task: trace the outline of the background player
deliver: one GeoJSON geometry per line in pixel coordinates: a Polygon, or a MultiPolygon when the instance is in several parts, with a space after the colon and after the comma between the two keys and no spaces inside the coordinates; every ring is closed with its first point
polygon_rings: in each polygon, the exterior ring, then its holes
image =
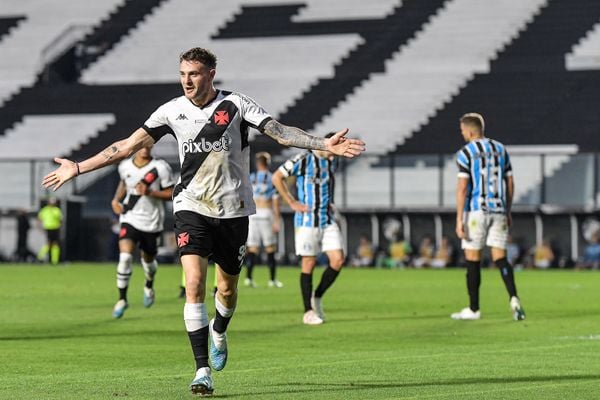
{"type": "Polygon", "coordinates": [[[513,269],[506,257],[506,247],[511,220],[511,209],[514,190],[514,182],[509,155],[502,143],[484,137],[484,118],[478,113],[469,113],[460,118],[461,134],[467,143],[457,154],[457,161],[459,170],[456,197],[456,234],[461,238],[467,265],[467,285],[470,302],[470,306],[450,316],[454,319],[463,320],[475,320],[481,317],[479,305],[479,289],[481,280],[480,267],[482,249],[485,245],[490,246],[493,261],[500,269],[502,277],[509,295],[509,303],[516,321],[526,318],[518,297],[515,283],[513,269]]]}
{"type": "Polygon", "coordinates": [[[280,227],[280,205],[279,198],[272,182],[272,175],[269,168],[271,158],[269,153],[265,152],[260,152],[255,155],[256,163],[256,172],[250,173],[250,181],[253,187],[253,198],[256,205],[256,214],[249,216],[249,229],[247,245],[247,276],[245,280],[245,286],[256,287],[256,283],[253,279],[253,271],[255,263],[260,253],[260,246],[262,245],[267,255],[267,264],[269,268],[270,276],[268,286],[279,288],[283,287],[282,283],[276,279],[276,267],[275,254],[277,238],[276,235],[279,231],[280,227]]]}
{"type": "Polygon", "coordinates": [[[154,303],[155,295],[153,287],[154,279],[157,269],[157,263],[155,258],[157,251],[157,241],[163,229],[164,219],[164,206],[163,202],[171,199],[175,182],[170,166],[163,160],[153,158],[151,154],[151,146],[146,146],[137,152],[134,157],[127,159],[120,163],[118,170],[121,179],[111,204],[113,211],[120,216],[119,249],[120,254],[117,269],[117,287],[119,291],[119,299],[115,305],[113,311],[113,318],[121,318],[128,307],[127,294],[128,286],[132,271],[132,261],[134,249],[137,243],[141,251],[141,262],[146,278],[143,294],[143,303],[145,307],[149,307],[154,303]]]}
{"type": "Polygon", "coordinates": [[[186,279],[186,303],[184,307],[184,319],[196,363],[196,374],[190,386],[192,393],[213,394],[213,383],[208,361],[208,341],[210,336],[210,360],[214,369],[221,370],[226,364],[228,354],[226,331],[237,304],[237,286],[241,265],[244,260],[248,229],[248,216],[255,212],[249,176],[248,127],[253,126],[282,145],[329,151],[337,155],[352,157],[360,155],[365,149],[363,141],[345,138],[348,130],[343,129],[328,139],[312,136],[298,128],[285,126],[274,119],[252,99],[242,94],[218,90],[214,86],[217,61],[213,53],[203,48],[193,48],[180,55],[180,81],[184,94],[160,106],[143,125],[127,138],[116,142],[95,156],[80,162],[55,158],[60,167],[46,175],[43,180],[43,186],[57,189],[79,174],[95,170],[123,159],[141,148],[152,144],[167,134],[173,134],[177,140],[181,164],[180,177],[174,191],[175,231],[186,279]],[[209,255],[217,263],[218,291],[215,297],[216,317],[209,323],[205,303],[207,262],[209,255]]]}
{"type": "MultiPolygon", "coordinates": [[[[330,153],[326,151],[309,151],[301,154],[285,162],[273,175],[273,183],[283,198],[296,213],[294,218],[295,234],[295,246],[296,254],[302,257],[300,284],[304,307],[303,323],[310,325],[322,324],[325,319],[322,304],[322,297],[326,291],[334,282],[344,264],[344,257],[341,233],[336,221],[333,204],[334,188],[335,184],[334,173],[337,168],[337,159],[330,153]],[[313,294],[312,287],[312,276],[316,263],[316,257],[322,251],[327,254],[329,264],[323,273],[320,283],[313,294]],[[288,176],[295,176],[298,200],[294,198],[285,181],[288,176]]],[[[333,133],[328,133],[325,138],[333,137],[333,133]]]]}

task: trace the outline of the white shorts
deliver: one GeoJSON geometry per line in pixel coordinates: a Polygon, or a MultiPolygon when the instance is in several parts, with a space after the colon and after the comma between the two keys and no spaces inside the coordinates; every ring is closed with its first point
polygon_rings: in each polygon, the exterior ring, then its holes
{"type": "Polygon", "coordinates": [[[256,214],[249,216],[249,227],[247,243],[247,247],[260,247],[261,243],[265,247],[276,245],[277,238],[273,228],[274,218],[272,209],[268,208],[257,208],[256,214]]]}
{"type": "Polygon", "coordinates": [[[299,256],[317,256],[321,251],[325,252],[333,250],[343,250],[341,232],[337,224],[333,223],[323,228],[299,227],[295,229],[295,244],[296,254],[299,256]]]}
{"type": "Polygon", "coordinates": [[[503,249],[507,248],[508,229],[507,218],[505,214],[495,213],[486,213],[482,211],[476,211],[472,212],[468,212],[465,226],[466,238],[462,240],[462,248],[468,250],[481,250],[485,245],[492,247],[503,249]]]}

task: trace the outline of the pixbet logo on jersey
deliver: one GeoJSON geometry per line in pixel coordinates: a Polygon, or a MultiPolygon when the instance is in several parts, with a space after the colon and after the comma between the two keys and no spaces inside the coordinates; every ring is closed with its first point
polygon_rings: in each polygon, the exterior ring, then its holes
{"type": "Polygon", "coordinates": [[[231,140],[228,136],[224,135],[218,140],[213,142],[207,141],[203,136],[198,143],[190,139],[182,144],[183,153],[201,153],[215,151],[229,151],[230,149],[231,140]]]}

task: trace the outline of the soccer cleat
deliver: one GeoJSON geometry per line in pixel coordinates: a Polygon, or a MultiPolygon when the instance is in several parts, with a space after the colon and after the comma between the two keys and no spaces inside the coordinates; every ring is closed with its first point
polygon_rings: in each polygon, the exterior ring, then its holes
{"type": "Polygon", "coordinates": [[[468,307],[466,307],[459,312],[451,314],[451,318],[455,320],[478,320],[481,318],[481,314],[479,310],[474,312],[468,307]]]}
{"type": "Polygon", "coordinates": [[[125,310],[128,308],[128,304],[125,300],[121,299],[115,304],[115,305],[113,309],[112,316],[117,319],[121,318],[124,314],[125,310]]]}
{"type": "Polygon", "coordinates": [[[317,316],[324,322],[326,318],[325,317],[324,310],[323,312],[322,298],[318,298],[314,296],[314,293],[311,297],[311,305],[312,309],[316,312],[317,316]]]}
{"type": "Polygon", "coordinates": [[[152,306],[154,303],[155,299],[155,295],[154,290],[150,288],[144,287],[143,294],[143,301],[144,307],[148,308],[152,306]]]}
{"type": "Polygon", "coordinates": [[[258,286],[255,281],[249,278],[246,278],[244,281],[244,285],[248,287],[255,288],[258,286]]]}
{"type": "Polygon", "coordinates": [[[205,367],[197,370],[196,374],[194,378],[189,387],[192,394],[196,394],[202,396],[207,396],[212,395],[214,390],[210,370],[211,368],[205,367]]]}
{"type": "Polygon", "coordinates": [[[268,285],[268,287],[273,288],[281,288],[284,286],[283,283],[277,280],[269,280],[268,285]]]}
{"type": "Polygon", "coordinates": [[[212,366],[216,371],[220,371],[225,367],[227,360],[228,353],[227,344],[227,340],[226,333],[218,333],[213,330],[214,318],[209,322],[209,330],[210,346],[209,353],[210,359],[212,366]]]}
{"type": "Polygon", "coordinates": [[[524,320],[525,318],[525,313],[522,307],[519,299],[515,296],[512,296],[510,300],[510,307],[513,312],[513,317],[515,321],[524,320]]]}
{"type": "Polygon", "coordinates": [[[323,324],[324,321],[320,318],[314,310],[310,310],[306,312],[305,312],[303,316],[303,323],[307,325],[318,325],[323,324]]]}

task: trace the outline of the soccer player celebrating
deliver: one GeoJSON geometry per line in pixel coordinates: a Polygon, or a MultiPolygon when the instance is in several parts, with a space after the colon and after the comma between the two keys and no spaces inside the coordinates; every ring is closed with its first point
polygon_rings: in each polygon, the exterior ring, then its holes
{"type": "MultiPolygon", "coordinates": [[[[307,151],[285,162],[273,175],[273,183],[283,198],[296,213],[294,218],[295,232],[295,246],[296,254],[302,257],[300,285],[304,306],[303,324],[316,325],[322,324],[325,320],[322,304],[322,297],[326,291],[334,282],[343,266],[344,257],[341,232],[337,224],[333,206],[334,184],[334,173],[337,167],[337,161],[333,154],[327,151],[307,151]],[[321,251],[325,252],[329,260],[329,265],[324,271],[319,284],[313,293],[312,288],[312,276],[316,263],[316,257],[321,251]],[[285,181],[288,176],[295,176],[298,200],[293,197],[285,181]]],[[[331,138],[335,134],[329,133],[325,138],[331,138]]]]}
{"type": "Polygon", "coordinates": [[[514,190],[514,180],[509,156],[503,143],[484,137],[484,121],[482,115],[475,113],[468,113],[461,117],[460,122],[461,134],[467,143],[457,154],[457,161],[459,170],[456,197],[456,234],[461,238],[467,265],[467,283],[470,305],[459,312],[450,315],[454,320],[480,320],[479,291],[481,279],[480,271],[481,251],[485,245],[490,246],[493,261],[500,269],[501,275],[509,295],[509,303],[515,320],[525,320],[525,314],[517,294],[513,270],[506,257],[506,247],[511,220],[511,208],[514,190]]]}
{"type": "Polygon", "coordinates": [[[121,162],[118,169],[121,180],[120,181],[111,204],[114,213],[120,216],[119,248],[120,254],[117,269],[117,287],[119,291],[119,299],[115,305],[112,314],[114,318],[121,318],[128,307],[127,296],[128,285],[132,272],[132,254],[137,243],[141,250],[141,262],[145,275],[146,280],[143,292],[143,303],[146,308],[150,307],[154,302],[155,295],[153,287],[154,279],[157,269],[157,263],[155,257],[157,253],[157,240],[163,229],[164,219],[164,201],[170,201],[175,183],[170,166],[165,161],[152,158],[150,145],[139,150],[134,157],[121,162]]]}
{"type": "Polygon", "coordinates": [[[275,120],[252,99],[240,93],[219,90],[214,87],[217,59],[211,51],[195,47],[182,54],[179,61],[180,81],[184,95],[168,102],[159,107],[142,126],[125,139],[115,142],[96,155],[80,162],[56,158],[59,167],[44,177],[43,186],[57,189],[77,175],[89,172],[117,162],[154,143],[169,133],[177,139],[181,166],[180,176],[173,193],[173,205],[175,216],[175,228],[182,266],[185,274],[186,300],[184,307],[184,319],[196,363],[196,374],[190,386],[192,393],[204,395],[213,393],[213,383],[209,366],[208,342],[210,337],[210,362],[215,370],[224,369],[228,355],[226,331],[236,306],[238,278],[244,260],[248,230],[248,216],[256,212],[249,177],[249,155],[248,128],[254,127],[283,145],[326,151],[350,158],[361,154],[365,149],[363,141],[345,138],[348,130],[343,129],[328,139],[312,136],[298,128],[286,126],[275,120]],[[218,290],[215,299],[215,318],[209,322],[205,303],[207,263],[209,255],[217,264],[218,290]]]}
{"type": "Polygon", "coordinates": [[[247,245],[247,276],[244,282],[246,286],[255,287],[256,283],[253,279],[253,271],[257,256],[260,254],[261,242],[267,255],[267,261],[270,273],[269,287],[281,288],[283,285],[280,281],[276,279],[276,268],[275,253],[277,240],[276,235],[279,231],[280,223],[280,209],[279,198],[272,182],[272,175],[269,170],[270,158],[270,154],[266,152],[260,152],[255,155],[256,163],[256,172],[250,173],[250,181],[253,187],[253,196],[256,207],[256,214],[249,216],[249,229],[247,245]]]}

